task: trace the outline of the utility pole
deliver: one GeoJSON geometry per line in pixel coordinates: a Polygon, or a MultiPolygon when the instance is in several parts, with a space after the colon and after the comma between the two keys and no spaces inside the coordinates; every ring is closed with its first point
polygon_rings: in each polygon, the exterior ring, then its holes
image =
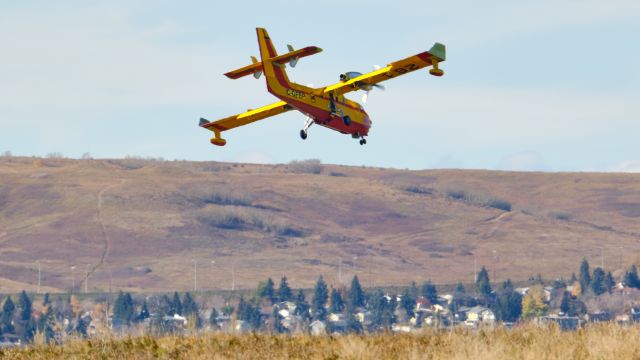
{"type": "MultiPolygon", "coordinates": [[[[211,283],[211,290],[213,291],[215,288],[215,282],[214,280],[215,278],[212,270],[211,283]]],[[[212,268],[213,271],[215,264],[215,260],[211,260],[212,268]]]]}
{"type": "Polygon", "coordinates": [[[232,264],[232,282],[231,291],[235,291],[235,260],[232,264]]]}
{"type": "Polygon", "coordinates": [[[197,261],[196,259],[192,259],[192,261],[194,265],[194,292],[197,292],[197,261]]]}
{"type": "Polygon", "coordinates": [[[37,293],[40,294],[41,292],[41,264],[39,260],[36,261],[36,262],[38,265],[38,276],[37,289],[37,293]]]}
{"type": "Polygon", "coordinates": [[[71,271],[72,285],[71,291],[73,294],[73,292],[75,288],[75,280],[74,275],[75,265],[74,265],[70,267],[71,271]]]}
{"type": "Polygon", "coordinates": [[[89,268],[91,264],[86,264],[85,271],[85,281],[84,292],[85,294],[88,292],[88,288],[89,272],[89,268]]]}

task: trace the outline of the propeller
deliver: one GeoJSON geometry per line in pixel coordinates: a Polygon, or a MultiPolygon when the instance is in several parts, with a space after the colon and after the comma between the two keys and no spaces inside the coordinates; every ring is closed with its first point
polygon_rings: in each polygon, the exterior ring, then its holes
{"type": "Polygon", "coordinates": [[[365,88],[365,93],[363,94],[362,99],[363,103],[366,103],[367,101],[369,92],[374,88],[374,87],[383,91],[387,89],[382,85],[376,84],[366,87],[368,88],[366,90],[365,88]]]}

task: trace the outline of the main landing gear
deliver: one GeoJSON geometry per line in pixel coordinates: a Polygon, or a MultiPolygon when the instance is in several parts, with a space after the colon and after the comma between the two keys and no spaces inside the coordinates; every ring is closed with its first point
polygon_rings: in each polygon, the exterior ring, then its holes
{"type": "Polygon", "coordinates": [[[361,135],[358,133],[354,133],[351,135],[353,139],[360,139],[359,141],[360,145],[365,145],[367,142],[365,138],[361,135]]]}
{"type": "Polygon", "coordinates": [[[308,136],[308,132],[307,132],[309,128],[314,122],[314,121],[312,118],[308,117],[302,130],[300,130],[300,135],[301,139],[306,140],[307,136],[308,136]]]}

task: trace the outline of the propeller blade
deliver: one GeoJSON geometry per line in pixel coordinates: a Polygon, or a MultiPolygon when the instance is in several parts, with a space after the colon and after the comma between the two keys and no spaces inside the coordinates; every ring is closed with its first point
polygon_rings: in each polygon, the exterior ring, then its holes
{"type": "Polygon", "coordinates": [[[363,94],[362,98],[362,102],[365,103],[367,102],[369,91],[367,91],[363,94]]]}
{"type": "Polygon", "coordinates": [[[377,65],[373,65],[374,70],[378,70],[381,69],[381,66],[377,65]]]}
{"type": "Polygon", "coordinates": [[[375,85],[371,85],[383,91],[386,90],[386,87],[382,85],[377,84],[373,84],[375,85]]]}

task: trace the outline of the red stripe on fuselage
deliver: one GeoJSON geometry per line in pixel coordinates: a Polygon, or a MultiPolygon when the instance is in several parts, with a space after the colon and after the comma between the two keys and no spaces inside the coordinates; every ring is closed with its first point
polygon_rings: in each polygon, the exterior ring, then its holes
{"type": "Polygon", "coordinates": [[[417,56],[422,60],[426,62],[427,62],[431,63],[431,59],[432,55],[427,52],[425,52],[415,55],[417,56]]]}

